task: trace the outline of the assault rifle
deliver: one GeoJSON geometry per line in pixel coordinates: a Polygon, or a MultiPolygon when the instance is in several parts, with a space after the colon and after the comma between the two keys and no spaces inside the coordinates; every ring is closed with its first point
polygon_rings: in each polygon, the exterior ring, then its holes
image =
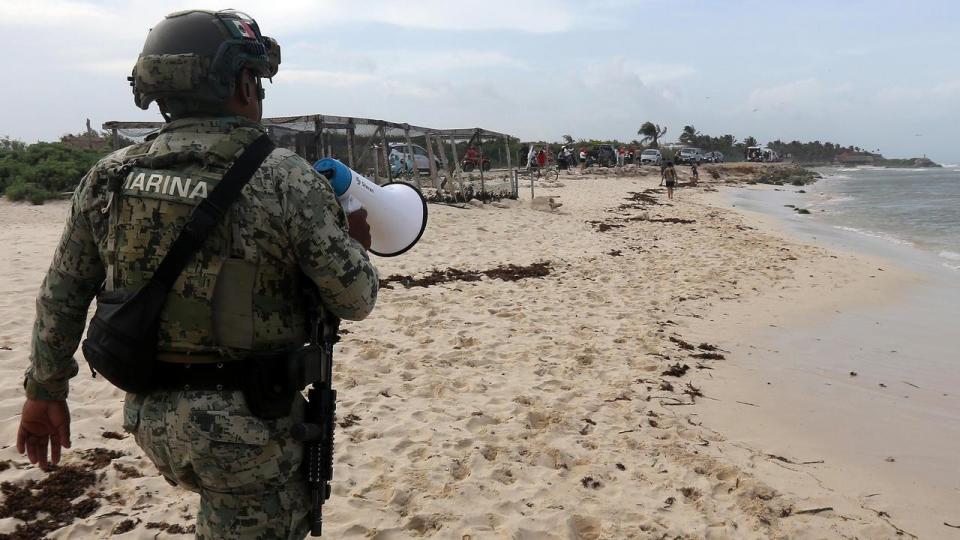
{"type": "Polygon", "coordinates": [[[332,387],[332,364],[333,346],[339,339],[338,332],[340,321],[318,305],[311,315],[311,335],[310,344],[300,350],[298,366],[300,380],[313,385],[308,392],[308,402],[305,406],[304,422],[293,426],[291,433],[293,438],[305,444],[303,467],[311,498],[310,504],[311,536],[320,536],[322,532],[322,506],[331,494],[330,482],[333,474],[333,452],[335,421],[336,392],[332,387]]]}

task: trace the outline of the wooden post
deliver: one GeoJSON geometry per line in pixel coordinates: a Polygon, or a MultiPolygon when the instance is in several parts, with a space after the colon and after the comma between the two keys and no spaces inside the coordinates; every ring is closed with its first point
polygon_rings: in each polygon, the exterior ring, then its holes
{"type": "Polygon", "coordinates": [[[444,146],[443,137],[438,135],[435,140],[440,157],[441,161],[441,166],[446,174],[449,174],[451,170],[449,166],[449,163],[445,148],[444,146]]]}
{"type": "Polygon", "coordinates": [[[393,181],[389,160],[389,149],[386,138],[386,126],[383,124],[381,124],[381,138],[382,154],[385,171],[385,175],[388,181],[393,181]]]}
{"type": "Polygon", "coordinates": [[[449,180],[451,186],[455,186],[452,176],[452,171],[449,164],[442,135],[438,135],[434,140],[441,162],[441,166],[443,170],[443,176],[449,180]]]}
{"type": "Polygon", "coordinates": [[[455,169],[458,175],[462,174],[459,157],[457,153],[456,144],[454,138],[450,135],[449,142],[451,146],[453,159],[454,159],[455,169]]]}
{"type": "Polygon", "coordinates": [[[449,138],[449,142],[451,146],[452,155],[454,162],[455,172],[455,176],[458,180],[457,181],[460,192],[465,196],[463,177],[459,158],[457,154],[456,144],[452,134],[449,138]]]}
{"type": "Polygon", "coordinates": [[[346,136],[347,137],[347,141],[348,165],[351,169],[355,169],[354,158],[354,128],[352,117],[347,123],[348,124],[346,136]]]}
{"type": "Polygon", "coordinates": [[[301,157],[306,160],[305,151],[306,147],[306,143],[304,142],[300,132],[294,132],[294,149],[295,153],[301,157]]]}
{"type": "Polygon", "coordinates": [[[373,151],[372,153],[374,165],[374,181],[379,185],[381,184],[380,179],[380,165],[379,167],[380,153],[379,149],[377,146],[377,136],[383,128],[380,125],[371,137],[371,144],[373,144],[373,151]]]}
{"type": "Polygon", "coordinates": [[[430,173],[430,177],[434,187],[439,187],[437,171],[434,154],[432,140],[429,132],[425,132],[425,144],[428,156],[430,173]]]}
{"type": "Polygon", "coordinates": [[[506,161],[506,165],[507,169],[511,169],[512,167],[511,153],[509,147],[509,136],[504,136],[504,146],[506,161]]]}
{"type": "Polygon", "coordinates": [[[418,189],[422,189],[418,167],[416,165],[415,156],[411,139],[409,127],[405,127],[404,131],[408,154],[410,158],[411,162],[412,173],[413,173],[418,189]]]}
{"type": "Polygon", "coordinates": [[[118,150],[119,148],[119,137],[118,130],[116,127],[112,128],[112,145],[114,150],[118,150]]]}
{"type": "Polygon", "coordinates": [[[323,135],[324,127],[323,116],[319,114],[316,121],[318,128],[318,138],[320,147],[319,149],[321,157],[328,157],[329,155],[325,148],[324,143],[324,133],[323,135]]]}
{"type": "Polygon", "coordinates": [[[316,154],[318,159],[323,158],[323,149],[321,136],[322,132],[322,123],[319,116],[314,116],[314,142],[316,154]]]}
{"type": "Polygon", "coordinates": [[[478,129],[475,133],[479,148],[479,167],[480,171],[481,191],[481,201],[485,196],[485,187],[484,170],[483,163],[484,159],[483,148],[483,142],[478,129]]]}

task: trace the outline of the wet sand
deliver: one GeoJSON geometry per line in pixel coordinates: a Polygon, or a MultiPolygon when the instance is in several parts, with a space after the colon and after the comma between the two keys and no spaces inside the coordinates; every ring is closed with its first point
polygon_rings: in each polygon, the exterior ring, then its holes
{"type": "Polygon", "coordinates": [[[789,189],[777,194],[768,187],[737,189],[709,198],[713,204],[738,207],[748,218],[780,231],[796,241],[817,242],[871,258],[877,267],[868,269],[861,282],[839,292],[802,288],[786,290],[774,297],[766,295],[738,305],[724,305],[711,315],[702,332],[728,336],[720,341],[734,353],[726,369],[717,372],[717,397],[726,401],[750,401],[738,408],[703,407],[702,416],[724,434],[771,453],[794,456],[799,460],[823,460],[813,466],[791,466],[816,478],[823,490],[856,495],[846,503],[883,512],[906,532],[925,538],[948,538],[960,535],[944,523],[957,524],[960,505],[960,460],[956,452],[960,439],[960,360],[952,334],[960,309],[960,291],[956,286],[957,276],[932,256],[914,248],[862,237],[782,210],[784,204],[799,203],[816,196],[794,196],[789,189]],[[891,271],[901,274],[896,278],[887,277],[891,271]],[[795,307],[784,311],[783,303],[795,307]]]}

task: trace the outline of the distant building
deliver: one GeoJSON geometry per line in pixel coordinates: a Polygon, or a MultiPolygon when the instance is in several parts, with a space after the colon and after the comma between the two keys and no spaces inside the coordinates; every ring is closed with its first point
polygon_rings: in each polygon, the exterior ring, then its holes
{"type": "Polygon", "coordinates": [[[836,156],[835,161],[840,164],[847,165],[867,165],[874,164],[876,160],[881,158],[881,156],[876,155],[865,152],[845,152],[836,156]]]}
{"type": "Polygon", "coordinates": [[[65,146],[77,149],[102,150],[109,147],[110,143],[106,137],[99,134],[91,128],[90,120],[86,119],[86,132],[79,134],[68,134],[61,137],[60,142],[65,146]]]}

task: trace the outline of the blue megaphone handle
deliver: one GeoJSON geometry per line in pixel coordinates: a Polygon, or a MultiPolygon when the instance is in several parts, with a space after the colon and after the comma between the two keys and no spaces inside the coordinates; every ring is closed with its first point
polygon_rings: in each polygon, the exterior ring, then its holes
{"type": "Polygon", "coordinates": [[[313,166],[314,170],[324,175],[328,180],[334,189],[336,196],[340,196],[344,194],[350,186],[352,182],[352,171],[348,166],[336,159],[327,157],[316,161],[313,166]]]}

